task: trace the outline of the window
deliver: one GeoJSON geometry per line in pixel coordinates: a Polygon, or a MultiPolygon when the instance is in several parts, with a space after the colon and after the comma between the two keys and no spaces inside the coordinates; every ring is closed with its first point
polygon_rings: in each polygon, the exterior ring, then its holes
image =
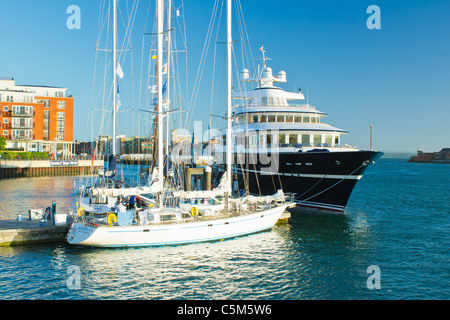
{"type": "Polygon", "coordinates": [[[65,109],[65,101],[57,101],[57,108],[60,109],[65,109]]]}
{"type": "Polygon", "coordinates": [[[298,138],[297,134],[289,134],[289,143],[292,144],[297,144],[298,138]]]}
{"type": "Polygon", "coordinates": [[[278,140],[279,144],[285,144],[285,134],[279,134],[278,136],[278,140]]]}
{"type": "Polygon", "coordinates": [[[332,135],[325,135],[325,144],[331,145],[332,143],[332,135]]]}
{"type": "Polygon", "coordinates": [[[268,122],[275,122],[276,118],[276,116],[274,115],[269,115],[268,118],[268,122]]]}
{"type": "Polygon", "coordinates": [[[43,140],[49,140],[49,115],[50,111],[48,110],[44,110],[43,130],[43,140]]]}
{"type": "Polygon", "coordinates": [[[310,122],[310,116],[304,116],[303,118],[303,122],[308,123],[310,122]]]}
{"type": "Polygon", "coordinates": [[[314,135],[313,138],[313,142],[316,146],[317,145],[321,144],[321,137],[322,139],[321,135],[314,135]]]}
{"type": "Polygon", "coordinates": [[[277,118],[277,122],[284,122],[284,115],[278,115],[277,118]]]}
{"type": "Polygon", "coordinates": [[[56,136],[57,140],[64,140],[65,126],[65,113],[63,112],[57,112],[57,134],[56,136]]]}
{"type": "Polygon", "coordinates": [[[292,115],[288,116],[290,115],[286,115],[285,119],[287,119],[284,121],[289,122],[293,122],[293,116],[292,115]]]}
{"type": "Polygon", "coordinates": [[[266,136],[266,141],[268,146],[270,146],[272,142],[272,136],[269,131],[268,134],[266,136]]]}
{"type": "Polygon", "coordinates": [[[295,116],[294,119],[294,121],[299,123],[302,122],[302,116],[295,116]]]}
{"type": "Polygon", "coordinates": [[[310,135],[308,134],[302,134],[301,137],[301,143],[304,145],[309,145],[310,143],[310,135]]]}
{"type": "Polygon", "coordinates": [[[8,136],[8,130],[3,130],[3,134],[4,136],[8,136]]]}
{"type": "Polygon", "coordinates": [[[318,118],[314,117],[311,117],[311,123],[316,123],[316,119],[318,118]]]}
{"type": "Polygon", "coordinates": [[[4,112],[8,112],[9,111],[9,107],[8,106],[4,106],[3,109],[4,112]]]}
{"type": "Polygon", "coordinates": [[[335,145],[339,145],[339,136],[335,136],[335,137],[334,141],[335,145]]]}
{"type": "Polygon", "coordinates": [[[265,115],[261,115],[260,120],[260,122],[267,122],[267,116],[265,115]]]}
{"type": "Polygon", "coordinates": [[[3,122],[4,124],[8,124],[9,123],[9,119],[7,118],[3,118],[3,122]]]}
{"type": "Polygon", "coordinates": [[[253,120],[252,116],[248,116],[248,123],[252,123],[253,121],[251,120],[253,120]]]}
{"type": "Polygon", "coordinates": [[[267,97],[262,97],[261,100],[261,105],[266,106],[264,105],[268,105],[267,97]]]}
{"type": "Polygon", "coordinates": [[[254,115],[252,116],[253,118],[253,123],[258,123],[259,122],[258,119],[258,115],[254,115]]]}

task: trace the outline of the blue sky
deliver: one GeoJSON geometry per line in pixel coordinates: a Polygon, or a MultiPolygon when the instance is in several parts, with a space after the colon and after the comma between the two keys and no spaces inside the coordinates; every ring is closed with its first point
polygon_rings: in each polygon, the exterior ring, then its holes
{"type": "MultiPolygon", "coordinates": [[[[424,150],[434,152],[450,145],[450,1],[425,1],[373,0],[333,1],[241,0],[253,56],[257,57],[261,44],[272,59],[269,63],[275,73],[284,69],[287,73],[288,83],[282,86],[287,90],[302,88],[302,92],[309,91],[309,102],[329,115],[325,122],[350,132],[343,142],[365,148],[369,147],[369,126],[374,124],[374,148],[387,152],[424,150]],[[381,12],[381,30],[369,30],[366,25],[368,5],[379,5],[381,12]]],[[[0,76],[14,76],[17,84],[37,84],[67,87],[75,99],[74,118],[74,139],[91,140],[91,133],[89,116],[100,0],[18,0],[12,1],[0,0],[0,27],[2,31],[2,48],[0,55],[0,76]],[[70,30],[66,27],[67,9],[72,4],[81,8],[81,30],[70,30]]],[[[186,21],[190,91],[193,86],[214,1],[210,0],[173,0],[178,8],[183,2],[186,21]]],[[[148,2],[140,0],[133,32],[133,73],[130,64],[124,65],[125,77],[122,81],[127,83],[134,74],[134,90],[124,84],[120,87],[123,110],[127,110],[132,102],[138,101],[142,32],[151,32],[153,17],[151,8],[148,26],[143,27],[147,16],[148,2]]],[[[207,122],[209,118],[211,85],[207,74],[212,68],[207,67],[201,84],[193,118],[207,122]]],[[[138,135],[137,129],[125,111],[120,116],[120,134],[138,135]]],[[[225,49],[217,46],[217,59],[223,59],[225,49]]],[[[221,69],[217,69],[219,85],[224,79],[221,69]]],[[[218,93],[218,99],[223,99],[225,93],[218,93]]],[[[120,0],[121,6],[126,6],[126,0],[120,0]]],[[[92,131],[97,135],[98,124],[92,131]]],[[[236,31],[232,38],[240,38],[236,31]]],[[[209,60],[214,48],[210,48],[209,60]]],[[[130,8],[133,1],[127,0],[130,8]]],[[[237,42],[235,50],[240,50],[237,42]]],[[[218,41],[224,41],[224,35],[218,41]]]]}

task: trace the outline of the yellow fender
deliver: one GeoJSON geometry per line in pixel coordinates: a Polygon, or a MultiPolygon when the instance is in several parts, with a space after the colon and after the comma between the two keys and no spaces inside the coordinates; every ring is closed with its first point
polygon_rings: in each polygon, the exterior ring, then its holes
{"type": "Polygon", "coordinates": [[[110,213],[107,217],[107,221],[109,225],[110,226],[111,226],[117,221],[117,217],[116,216],[114,213],[110,213]]]}
{"type": "Polygon", "coordinates": [[[78,217],[80,217],[84,215],[85,213],[85,211],[83,207],[79,207],[77,211],[78,215],[78,217]]]}
{"type": "Polygon", "coordinates": [[[190,215],[197,216],[199,215],[199,211],[198,207],[193,206],[191,209],[190,213],[192,214],[190,215]]]}
{"type": "Polygon", "coordinates": [[[147,206],[150,207],[154,207],[154,205],[155,204],[151,203],[147,206]]]}

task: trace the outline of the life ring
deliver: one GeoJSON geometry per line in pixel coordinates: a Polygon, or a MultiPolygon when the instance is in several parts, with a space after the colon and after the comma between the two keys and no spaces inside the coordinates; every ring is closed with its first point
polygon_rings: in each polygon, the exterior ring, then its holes
{"type": "Polygon", "coordinates": [[[79,207],[77,211],[78,215],[78,217],[80,217],[84,215],[85,213],[85,211],[83,207],[79,207]]]}
{"type": "Polygon", "coordinates": [[[117,220],[117,218],[115,214],[114,213],[110,213],[107,217],[107,221],[110,227],[111,226],[113,225],[113,222],[114,224],[117,220]]]}
{"type": "Polygon", "coordinates": [[[197,216],[199,215],[199,211],[198,207],[193,206],[191,209],[190,213],[192,214],[190,215],[197,216]]]}

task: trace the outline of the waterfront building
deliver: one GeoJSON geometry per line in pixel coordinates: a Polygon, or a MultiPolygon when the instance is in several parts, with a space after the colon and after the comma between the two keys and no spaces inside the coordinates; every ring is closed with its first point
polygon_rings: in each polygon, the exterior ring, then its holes
{"type": "Polygon", "coordinates": [[[73,96],[66,94],[67,88],[39,85],[16,85],[14,78],[6,78],[4,77],[0,79],[0,136],[4,136],[7,140],[6,150],[15,151],[38,152],[46,152],[54,154],[61,153],[64,155],[73,155],[73,96]]]}

